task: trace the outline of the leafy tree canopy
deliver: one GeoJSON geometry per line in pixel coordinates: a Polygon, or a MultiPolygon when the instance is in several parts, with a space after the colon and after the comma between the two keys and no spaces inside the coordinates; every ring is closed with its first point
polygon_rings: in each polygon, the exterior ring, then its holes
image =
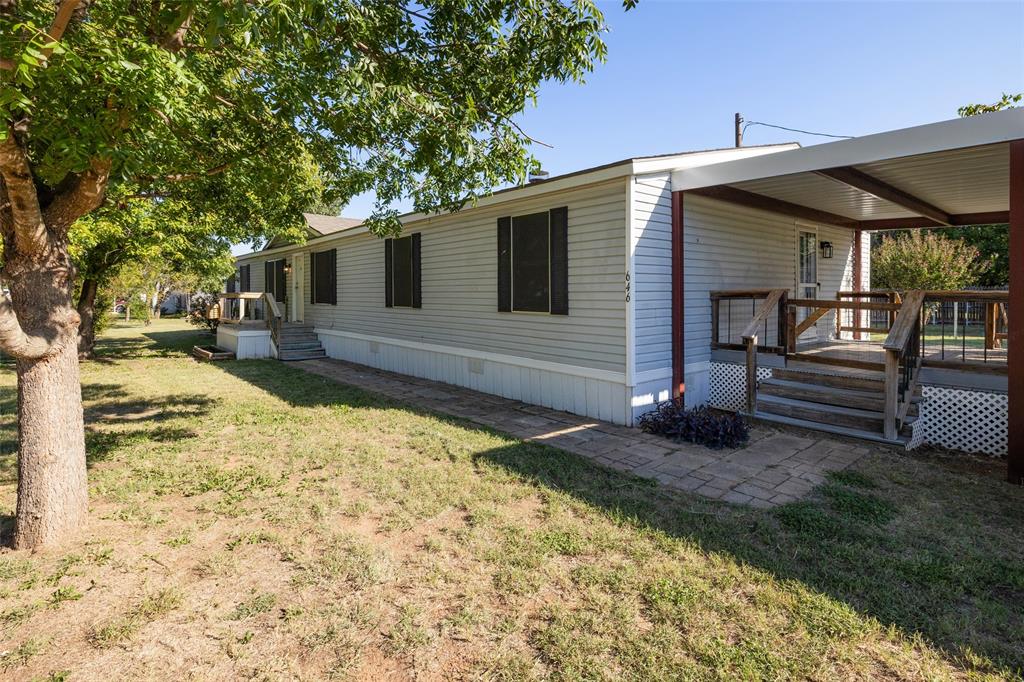
{"type": "Polygon", "coordinates": [[[978,115],[1002,110],[1015,107],[1024,102],[1024,93],[1011,94],[1003,93],[1001,99],[995,103],[987,104],[971,104],[958,108],[958,115],[964,117],[978,115]]]}
{"type": "Polygon", "coordinates": [[[252,235],[267,235],[282,225],[298,226],[298,211],[266,214],[256,210],[261,195],[290,183],[306,163],[322,170],[322,196],[307,196],[303,206],[373,190],[378,198],[372,223],[379,232],[397,229],[392,202],[409,196],[416,210],[457,209],[471,196],[524,173],[529,139],[513,121],[544,80],[580,80],[604,55],[602,14],[590,0],[422,2],[335,0],[193,0],[165,1],[111,0],[81,4],[76,0],[17,0],[0,13],[0,114],[9,124],[0,130],[0,140],[13,133],[27,144],[40,193],[57,194],[77,173],[109,173],[111,184],[128,186],[127,195],[175,199],[192,211],[238,219],[252,235]],[[60,21],[65,21],[59,42],[49,38],[60,21]]]}

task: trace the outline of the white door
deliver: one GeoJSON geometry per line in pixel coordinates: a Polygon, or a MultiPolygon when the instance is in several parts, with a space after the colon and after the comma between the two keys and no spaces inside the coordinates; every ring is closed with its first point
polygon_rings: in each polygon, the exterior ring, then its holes
{"type": "Polygon", "coordinates": [[[290,299],[290,321],[295,322],[299,322],[303,321],[304,311],[304,297],[303,284],[306,279],[304,272],[304,259],[301,254],[292,257],[292,289],[290,299]]]}
{"type": "MultiPolygon", "coordinates": [[[[797,279],[796,288],[798,298],[817,299],[819,289],[817,267],[817,256],[818,234],[814,228],[798,227],[797,279]]],[[[813,325],[797,338],[801,343],[813,343],[819,341],[817,325],[813,325]]],[[[797,323],[802,321],[814,310],[806,308],[797,308],[797,323]]]]}

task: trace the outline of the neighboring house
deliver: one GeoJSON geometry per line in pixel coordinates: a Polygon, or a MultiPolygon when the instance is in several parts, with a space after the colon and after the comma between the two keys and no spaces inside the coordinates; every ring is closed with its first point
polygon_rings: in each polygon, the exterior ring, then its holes
{"type": "MultiPolygon", "coordinates": [[[[1007,452],[1007,365],[1013,366],[1013,319],[1006,316],[1012,292],[908,294],[902,301],[888,292],[870,292],[870,230],[1009,221],[1009,142],[1024,137],[1024,111],[1013,110],[809,147],[790,144],[735,148],[629,159],[497,192],[454,214],[404,216],[401,238],[380,240],[355,221],[307,215],[313,235],[302,245],[277,244],[238,258],[240,291],[272,293],[285,325],[301,323],[325,355],[629,425],[657,402],[682,394],[687,405],[707,404],[748,411],[764,418],[894,442],[937,442],[980,451],[1007,452]],[[952,356],[953,341],[927,324],[926,311],[950,303],[985,307],[985,347],[952,356]],[[973,426],[942,434],[959,400],[979,405],[973,426]],[[947,406],[929,416],[926,405],[947,406]]],[[[289,354],[288,340],[257,325],[220,325],[219,342],[244,356],[289,354]]]]}

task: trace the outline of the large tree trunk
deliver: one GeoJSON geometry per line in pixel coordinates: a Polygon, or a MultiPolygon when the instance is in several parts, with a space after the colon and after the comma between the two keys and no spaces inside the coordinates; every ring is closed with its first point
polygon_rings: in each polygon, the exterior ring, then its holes
{"type": "Polygon", "coordinates": [[[92,357],[95,344],[95,329],[94,325],[95,315],[95,302],[98,290],[98,282],[93,279],[84,279],[77,306],[77,310],[81,320],[80,325],[78,350],[80,357],[85,358],[92,357]]]}
{"type": "Polygon", "coordinates": [[[72,306],[71,267],[65,244],[58,244],[50,253],[46,262],[9,263],[7,267],[19,273],[10,280],[12,301],[22,327],[27,333],[47,337],[54,350],[40,359],[22,358],[17,359],[19,436],[17,516],[14,539],[14,548],[36,548],[56,544],[86,522],[88,510],[84,432],[78,356],[78,315],[72,306]]]}

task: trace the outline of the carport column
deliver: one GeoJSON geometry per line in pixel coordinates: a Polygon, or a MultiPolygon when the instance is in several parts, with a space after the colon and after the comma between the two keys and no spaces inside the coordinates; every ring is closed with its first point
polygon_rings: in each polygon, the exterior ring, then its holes
{"type": "Polygon", "coordinates": [[[1010,142],[1009,205],[1009,258],[1010,268],[1008,306],[1008,436],[1007,481],[1017,484],[1024,484],[1024,139],[1010,142]]]}
{"type": "MultiPolygon", "coordinates": [[[[852,287],[854,292],[862,292],[863,270],[862,243],[863,231],[856,228],[854,237],[853,270],[853,276],[852,287]]],[[[853,315],[855,328],[864,326],[864,315],[862,310],[856,310],[853,315]]],[[[855,331],[853,337],[856,341],[862,338],[860,331],[855,331]]],[[[840,311],[836,310],[837,317],[840,311]]],[[[859,301],[862,299],[855,299],[859,301]]]]}
{"type": "Polygon", "coordinates": [[[675,190],[672,194],[671,212],[672,224],[672,370],[672,387],[673,397],[682,397],[685,392],[684,361],[684,226],[683,213],[684,209],[683,192],[675,190]]]}

